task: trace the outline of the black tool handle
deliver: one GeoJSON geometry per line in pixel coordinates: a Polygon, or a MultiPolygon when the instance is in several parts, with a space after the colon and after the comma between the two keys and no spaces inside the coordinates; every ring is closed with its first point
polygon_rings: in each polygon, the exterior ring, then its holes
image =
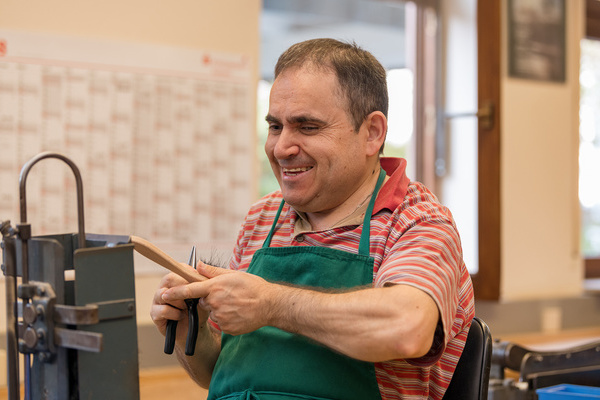
{"type": "Polygon", "coordinates": [[[188,306],[188,331],[186,341],[185,354],[189,356],[193,355],[195,350],[198,333],[199,326],[198,315],[197,309],[198,299],[187,299],[186,302],[188,306]]]}
{"type": "Polygon", "coordinates": [[[168,354],[172,354],[174,350],[176,336],[177,322],[176,320],[168,320],[167,323],[166,333],[165,338],[164,353],[168,354]]]}

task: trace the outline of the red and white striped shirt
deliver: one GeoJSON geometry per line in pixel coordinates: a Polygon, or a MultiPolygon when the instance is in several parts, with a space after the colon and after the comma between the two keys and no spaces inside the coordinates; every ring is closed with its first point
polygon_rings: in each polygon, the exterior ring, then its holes
{"type": "MultiPolygon", "coordinates": [[[[428,293],[437,304],[441,318],[432,347],[427,355],[418,359],[389,361],[374,364],[382,399],[441,399],[449,383],[463,348],[474,311],[473,291],[470,277],[463,261],[460,239],[450,211],[439,203],[434,195],[419,182],[410,182],[405,173],[406,160],[394,158],[381,158],[381,164],[389,177],[378,193],[371,221],[370,236],[370,255],[375,259],[373,283],[375,287],[382,287],[387,283],[411,285],[428,293]]],[[[363,224],[338,227],[322,231],[294,234],[294,227],[298,219],[298,215],[287,203],[283,209],[270,247],[299,246],[325,246],[357,254],[363,224]]],[[[277,191],[264,197],[252,206],[239,233],[230,268],[243,271],[247,270],[254,252],[261,248],[269,232],[282,198],[281,192],[277,191]]]]}

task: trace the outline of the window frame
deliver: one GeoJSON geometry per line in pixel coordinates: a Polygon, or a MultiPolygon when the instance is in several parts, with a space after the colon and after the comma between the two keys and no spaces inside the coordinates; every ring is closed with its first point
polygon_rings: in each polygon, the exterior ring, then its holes
{"type": "MultiPolygon", "coordinates": [[[[478,130],[479,139],[478,148],[479,190],[478,188],[479,271],[473,277],[476,298],[483,300],[500,300],[501,259],[500,158],[500,106],[501,56],[501,17],[502,13],[500,0],[477,0],[478,69],[478,104],[480,111],[487,101],[494,105],[494,125],[491,130],[485,130],[480,119],[478,130]]],[[[586,0],[585,11],[586,20],[585,37],[594,40],[600,40],[600,0],[586,0]]],[[[585,279],[600,278],[600,257],[584,258],[585,279]]]]}
{"type": "Polygon", "coordinates": [[[502,47],[501,36],[501,17],[502,13],[501,0],[477,0],[477,34],[478,110],[483,110],[488,106],[492,107],[492,122],[490,126],[482,117],[478,122],[478,220],[479,266],[478,272],[472,276],[476,299],[484,300],[500,300],[501,259],[501,179],[500,112],[501,52],[502,47]]]}
{"type": "MultiPolygon", "coordinates": [[[[585,30],[585,38],[587,39],[600,41],[600,1],[594,0],[586,0],[585,11],[585,19],[586,23],[585,30]]],[[[600,257],[587,257],[584,259],[585,277],[587,279],[600,278],[600,257]]]]}

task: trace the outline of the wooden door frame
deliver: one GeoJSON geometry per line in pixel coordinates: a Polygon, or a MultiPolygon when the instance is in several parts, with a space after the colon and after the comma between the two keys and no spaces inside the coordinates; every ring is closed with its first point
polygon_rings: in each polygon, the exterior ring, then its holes
{"type": "Polygon", "coordinates": [[[480,116],[478,126],[478,229],[479,251],[479,268],[477,273],[472,276],[476,299],[497,301],[500,297],[501,261],[501,133],[500,115],[502,111],[500,105],[501,62],[502,44],[501,36],[502,0],[477,0],[477,11],[478,108],[480,115],[485,109],[492,112],[491,125],[480,116]]]}

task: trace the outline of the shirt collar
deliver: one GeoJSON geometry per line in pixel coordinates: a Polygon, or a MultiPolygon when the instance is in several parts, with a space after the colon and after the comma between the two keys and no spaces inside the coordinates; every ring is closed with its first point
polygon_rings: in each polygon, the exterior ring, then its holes
{"type": "Polygon", "coordinates": [[[406,195],[410,181],[406,174],[407,161],[403,158],[381,157],[380,162],[382,167],[386,172],[389,178],[382,187],[379,192],[376,200],[373,213],[376,213],[384,209],[395,210],[397,207],[403,200],[406,195]]]}

